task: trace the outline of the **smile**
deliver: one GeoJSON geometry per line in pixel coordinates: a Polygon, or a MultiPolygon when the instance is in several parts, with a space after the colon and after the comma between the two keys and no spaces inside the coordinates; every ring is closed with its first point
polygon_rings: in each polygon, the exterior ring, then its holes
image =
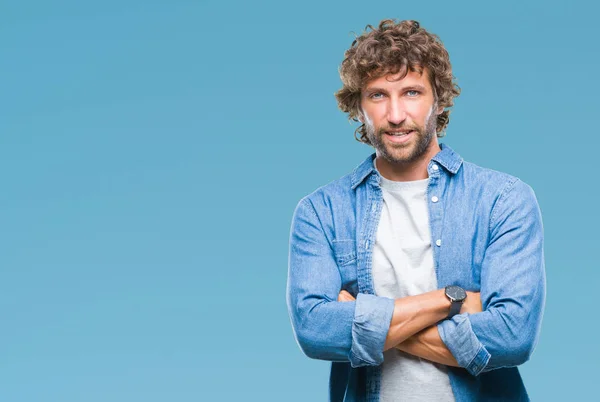
{"type": "Polygon", "coordinates": [[[406,131],[400,132],[385,132],[387,138],[389,138],[391,142],[398,143],[402,143],[408,141],[410,137],[411,138],[414,131],[415,130],[411,130],[407,132],[406,131]]]}

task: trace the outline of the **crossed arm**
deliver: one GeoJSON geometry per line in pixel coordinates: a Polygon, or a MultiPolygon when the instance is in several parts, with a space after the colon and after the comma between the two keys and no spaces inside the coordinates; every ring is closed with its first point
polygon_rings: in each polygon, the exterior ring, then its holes
{"type": "MultiPolygon", "coordinates": [[[[317,359],[350,363],[352,367],[380,365],[383,361],[383,351],[395,346],[408,353],[444,364],[463,367],[472,375],[503,367],[516,366],[528,360],[538,339],[545,298],[545,281],[541,216],[533,191],[522,182],[516,181],[503,190],[492,211],[485,255],[478,268],[481,287],[481,305],[479,309],[463,311],[451,319],[446,319],[450,304],[440,290],[421,295],[394,300],[366,293],[357,292],[356,300],[338,301],[344,272],[351,268],[353,245],[329,239],[323,225],[324,220],[317,212],[311,200],[304,198],[295,210],[291,231],[288,282],[286,294],[288,308],[297,342],[307,356],[317,359]]],[[[466,300],[474,300],[475,296],[469,294],[466,300]]]]}
{"type": "MultiPolygon", "coordinates": [[[[440,301],[440,289],[417,296],[407,297],[395,300],[395,307],[391,325],[387,335],[384,350],[394,347],[404,352],[433,362],[456,367],[460,366],[450,351],[442,341],[435,322],[443,319],[447,316],[450,304],[447,300],[442,304],[445,315],[441,316],[430,314],[428,305],[416,306],[415,304],[424,301],[435,304],[436,300],[440,301]],[[419,325],[410,325],[411,314],[396,313],[405,310],[412,311],[417,308],[423,315],[422,320],[418,323],[429,322],[428,326],[414,332],[415,327],[419,329],[419,325]],[[427,321],[438,317],[437,321],[427,321]]],[[[467,297],[461,309],[461,313],[475,314],[482,311],[481,301],[479,292],[467,292],[467,297]]],[[[338,296],[338,301],[343,302],[355,301],[355,299],[349,292],[342,290],[338,296]]],[[[442,292],[441,296],[445,298],[442,292]]]]}

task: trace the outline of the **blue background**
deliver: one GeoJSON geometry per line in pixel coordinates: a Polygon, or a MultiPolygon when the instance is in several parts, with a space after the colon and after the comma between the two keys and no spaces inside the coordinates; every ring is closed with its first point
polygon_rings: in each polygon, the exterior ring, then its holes
{"type": "Polygon", "coordinates": [[[302,196],[354,169],[373,149],[353,140],[354,127],[337,108],[333,94],[340,86],[337,69],[356,32],[385,18],[414,19],[441,37],[448,49],[462,93],[456,102],[445,141],[467,160],[520,177],[535,189],[545,221],[548,294],[541,339],[532,358],[521,369],[532,400],[592,400],[597,390],[596,312],[599,273],[592,253],[597,246],[597,172],[599,61],[596,9],[574,1],[564,5],[537,1],[483,5],[478,2],[334,2],[107,1],[102,2],[42,1],[3,2],[0,9],[0,381],[1,401],[317,401],[326,399],[329,363],[305,358],[294,341],[285,303],[289,227],[294,207],[302,196]]]}

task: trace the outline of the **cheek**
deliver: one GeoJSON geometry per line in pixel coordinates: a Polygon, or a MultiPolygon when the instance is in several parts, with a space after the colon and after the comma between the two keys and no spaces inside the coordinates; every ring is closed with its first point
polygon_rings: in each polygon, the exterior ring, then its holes
{"type": "Polygon", "coordinates": [[[421,106],[421,107],[415,109],[413,116],[416,121],[422,124],[430,120],[434,113],[434,111],[433,107],[429,106],[421,106]]]}
{"type": "Polygon", "coordinates": [[[385,118],[385,108],[378,105],[378,107],[371,107],[365,110],[363,114],[364,118],[364,122],[373,125],[380,125],[385,118]]]}
{"type": "Polygon", "coordinates": [[[362,115],[362,119],[361,121],[367,125],[373,126],[373,114],[370,112],[372,111],[364,110],[363,111],[362,115]]]}

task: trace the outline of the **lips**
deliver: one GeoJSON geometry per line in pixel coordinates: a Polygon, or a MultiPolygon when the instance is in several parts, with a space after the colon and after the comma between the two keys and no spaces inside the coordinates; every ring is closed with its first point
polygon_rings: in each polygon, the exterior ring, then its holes
{"type": "Polygon", "coordinates": [[[394,143],[398,143],[398,144],[406,142],[411,138],[414,132],[414,130],[404,130],[402,131],[386,131],[385,133],[390,142],[394,143]]]}
{"type": "Polygon", "coordinates": [[[414,130],[407,130],[403,131],[386,131],[386,134],[396,136],[401,136],[406,135],[413,131],[414,130]]]}

